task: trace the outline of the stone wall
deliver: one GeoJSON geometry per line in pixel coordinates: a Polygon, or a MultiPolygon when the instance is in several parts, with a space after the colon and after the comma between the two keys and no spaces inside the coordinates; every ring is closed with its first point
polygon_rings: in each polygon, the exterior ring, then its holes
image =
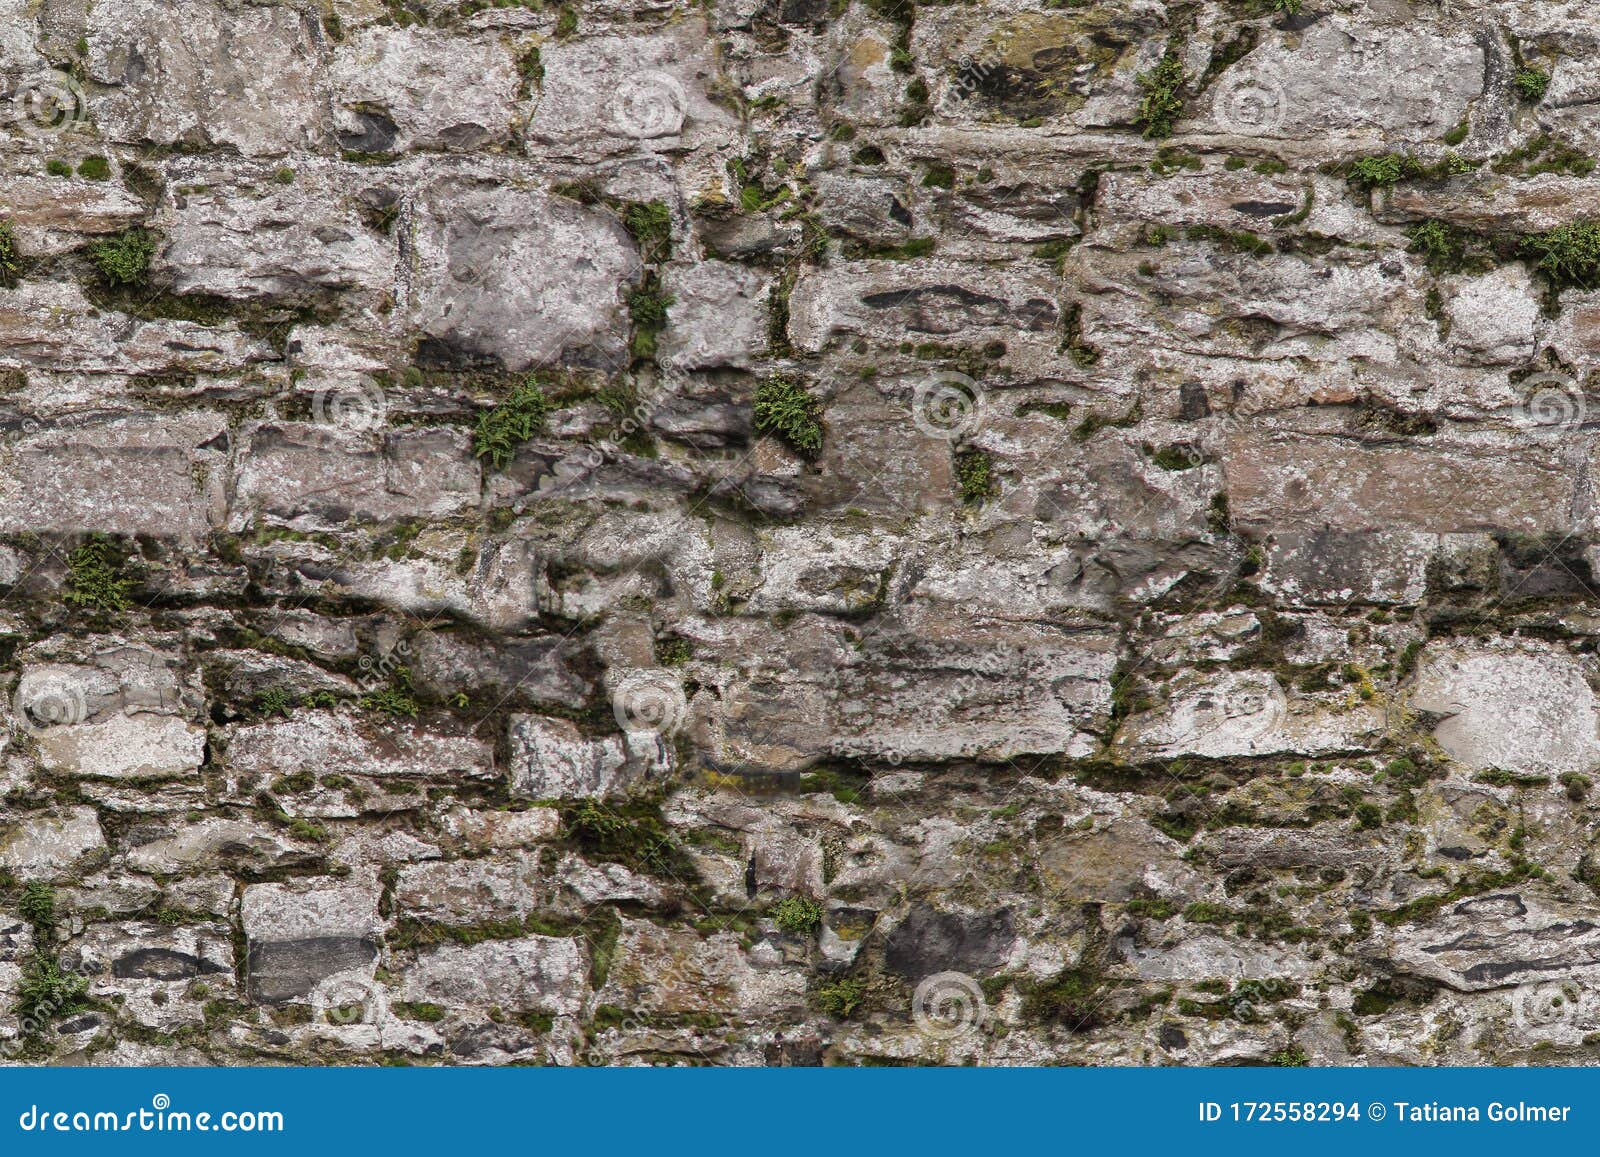
{"type": "Polygon", "coordinates": [[[1578,3],[708,0],[707,4],[397,0],[0,0],[5,172],[0,209],[0,638],[7,736],[0,775],[0,1049],[9,1059],[108,1063],[1590,1063],[1600,1028],[1600,854],[1594,851],[1600,723],[1592,377],[1600,344],[1597,20],[1578,3]]]}

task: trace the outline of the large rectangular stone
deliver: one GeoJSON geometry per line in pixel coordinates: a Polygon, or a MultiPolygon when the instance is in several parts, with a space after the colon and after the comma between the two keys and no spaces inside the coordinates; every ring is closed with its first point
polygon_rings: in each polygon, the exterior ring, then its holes
{"type": "Polygon", "coordinates": [[[1332,528],[1345,531],[1372,531],[1405,528],[1438,533],[1508,530],[1526,533],[1565,532],[1575,524],[1577,472],[1562,460],[1557,444],[1454,445],[1417,439],[1403,444],[1360,442],[1343,437],[1249,433],[1231,439],[1225,450],[1224,467],[1231,513],[1237,523],[1257,533],[1280,528],[1332,528]]]}

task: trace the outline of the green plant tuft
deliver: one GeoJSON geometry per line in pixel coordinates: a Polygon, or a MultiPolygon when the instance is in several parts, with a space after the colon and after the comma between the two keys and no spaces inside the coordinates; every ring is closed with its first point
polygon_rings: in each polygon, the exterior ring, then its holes
{"type": "Polygon", "coordinates": [[[627,301],[633,328],[631,351],[634,357],[642,359],[654,358],[657,350],[657,340],[667,321],[668,310],[674,299],[663,290],[655,273],[651,272],[646,274],[639,288],[628,295],[627,301]]]}
{"type": "Polygon", "coordinates": [[[1150,71],[1138,74],[1137,81],[1143,93],[1135,120],[1146,139],[1158,139],[1170,136],[1175,122],[1183,109],[1181,90],[1185,77],[1183,65],[1175,50],[1169,47],[1159,63],[1150,71]]]}
{"type": "Polygon", "coordinates": [[[88,982],[85,977],[62,970],[58,962],[42,954],[36,954],[25,964],[18,989],[18,995],[14,1010],[27,1020],[38,1021],[56,1018],[83,1007],[88,982]]]}
{"type": "Polygon", "coordinates": [[[820,420],[821,404],[803,388],[792,380],[781,375],[774,375],[758,387],[754,405],[754,424],[757,432],[775,434],[796,451],[808,457],[814,456],[822,446],[823,430],[820,420]]]}
{"type": "Polygon", "coordinates": [[[18,905],[18,913],[37,930],[47,930],[53,928],[56,922],[56,905],[54,889],[49,885],[40,881],[32,881],[25,886],[19,898],[18,905]]]}
{"type": "Polygon", "coordinates": [[[390,685],[369,692],[361,697],[360,704],[364,709],[394,716],[415,719],[418,715],[418,707],[414,697],[409,669],[404,666],[398,666],[392,671],[390,685]]]}
{"type": "Polygon", "coordinates": [[[817,1006],[825,1012],[840,1019],[848,1019],[863,1002],[866,995],[866,985],[864,980],[857,978],[844,978],[820,986],[814,993],[817,1006]]]}
{"type": "Polygon", "coordinates": [[[823,910],[820,904],[811,898],[802,896],[792,896],[781,899],[768,913],[783,931],[798,934],[810,933],[819,926],[823,917],[823,910]]]}
{"type": "Polygon", "coordinates": [[[16,249],[16,243],[12,224],[8,221],[0,221],[0,286],[11,288],[17,283],[21,272],[21,265],[16,249]]]}
{"type": "Polygon", "coordinates": [[[493,470],[503,470],[511,460],[517,448],[544,428],[549,406],[542,389],[533,377],[529,376],[512,390],[511,394],[495,408],[480,415],[472,440],[476,457],[488,459],[493,470]]]}
{"type": "Polygon", "coordinates": [[[1512,82],[1520,98],[1530,103],[1538,104],[1546,94],[1551,78],[1549,73],[1539,68],[1523,67],[1514,76],[1512,82]]]}
{"type": "Polygon", "coordinates": [[[1535,270],[1544,275],[1556,289],[1569,286],[1592,288],[1600,281],[1600,221],[1577,221],[1560,227],[1524,238],[1521,249],[1522,255],[1533,260],[1535,270]]]}
{"type": "Polygon", "coordinates": [[[132,228],[113,238],[97,242],[89,248],[90,259],[108,286],[143,284],[156,248],[154,235],[140,228],[132,228]]]}
{"type": "Polygon", "coordinates": [[[998,492],[998,486],[992,472],[993,458],[987,451],[974,449],[958,453],[955,458],[955,470],[962,500],[966,505],[978,505],[998,492]]]}
{"type": "Polygon", "coordinates": [[[94,610],[125,611],[130,605],[130,593],[135,581],[121,574],[121,561],[109,541],[96,535],[78,547],[68,558],[67,588],[64,598],[69,604],[94,610]]]}

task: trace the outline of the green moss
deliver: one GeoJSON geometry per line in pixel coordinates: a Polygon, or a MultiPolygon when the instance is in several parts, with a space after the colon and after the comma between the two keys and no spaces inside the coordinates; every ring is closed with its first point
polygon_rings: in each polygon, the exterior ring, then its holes
{"type": "Polygon", "coordinates": [[[14,231],[11,221],[0,221],[0,286],[8,288],[15,286],[21,275],[21,263],[17,251],[14,231]]]}
{"type": "Polygon", "coordinates": [[[84,998],[88,985],[87,978],[61,969],[58,962],[40,952],[30,958],[24,967],[18,987],[14,1010],[24,1018],[38,1022],[54,1020],[88,1006],[84,998]]]}
{"type": "Polygon", "coordinates": [[[1459,124],[1444,134],[1442,139],[1445,144],[1453,147],[1462,143],[1469,134],[1469,119],[1465,114],[1459,124]]]}
{"type": "Polygon", "coordinates": [[[992,473],[993,459],[989,453],[980,449],[972,449],[956,454],[954,463],[961,498],[965,504],[975,506],[998,493],[998,483],[992,473]]]}
{"type": "Polygon", "coordinates": [[[56,899],[54,889],[42,881],[31,881],[25,886],[18,900],[18,913],[39,932],[46,933],[56,925],[56,899]]]}
{"type": "Polygon", "coordinates": [[[757,432],[776,435],[797,452],[809,458],[820,452],[823,440],[823,428],[820,421],[821,404],[801,386],[786,376],[775,374],[759,386],[754,404],[754,425],[757,432]]]}
{"type": "Polygon", "coordinates": [[[1160,62],[1148,72],[1137,74],[1137,82],[1143,94],[1139,104],[1135,122],[1146,139],[1158,139],[1170,136],[1175,122],[1183,110],[1182,88],[1185,78],[1184,68],[1175,47],[1169,47],[1160,62]]]}
{"type": "Polygon", "coordinates": [[[1251,232],[1242,230],[1231,230],[1211,225],[1195,225],[1187,228],[1185,236],[1190,240],[1212,242],[1234,252],[1240,252],[1255,256],[1264,256],[1273,252],[1274,248],[1271,243],[1251,232]]]}
{"type": "Polygon", "coordinates": [[[1410,241],[1408,251],[1420,255],[1431,270],[1441,273],[1453,271],[1459,268],[1464,260],[1465,244],[1460,234],[1444,222],[1437,220],[1428,220],[1408,230],[1410,241]]]}
{"type": "Polygon", "coordinates": [[[1499,768],[1488,768],[1473,775],[1472,781],[1492,786],[1525,788],[1548,786],[1551,782],[1549,776],[1517,773],[1499,768]]]}
{"type": "Polygon", "coordinates": [[[418,707],[413,694],[410,672],[405,666],[396,666],[391,674],[389,685],[364,694],[358,702],[363,709],[399,717],[415,719],[418,715],[418,707]]]}
{"type": "Polygon", "coordinates": [[[1087,441],[1106,428],[1126,428],[1137,424],[1142,414],[1142,407],[1136,401],[1132,408],[1124,415],[1116,416],[1096,413],[1088,415],[1072,430],[1072,437],[1077,441],[1087,441]]]}
{"type": "Polygon", "coordinates": [[[1128,914],[1152,919],[1163,920],[1169,918],[1177,912],[1175,906],[1165,900],[1137,898],[1127,903],[1125,910],[1128,914]]]}
{"type": "Polygon", "coordinates": [[[85,157],[79,164],[77,170],[78,175],[87,180],[101,181],[109,179],[111,175],[111,167],[106,157],[97,155],[85,157]]]}
{"type": "Polygon", "coordinates": [[[1106,985],[1103,977],[1097,969],[1082,967],[1066,971],[1053,982],[1032,987],[1023,995],[1022,1016],[1030,1022],[1059,1024],[1074,1032],[1094,1028],[1102,1022],[1102,1010],[1106,985]]]}
{"type": "Polygon", "coordinates": [[[1390,186],[1412,173],[1416,164],[1411,158],[1397,152],[1360,158],[1350,165],[1347,178],[1359,188],[1368,189],[1390,186]]]}
{"type": "Polygon", "coordinates": [[[566,39],[573,35],[578,29],[579,19],[576,9],[569,4],[564,4],[559,8],[553,36],[558,39],[566,39]]]}
{"type": "Polygon", "coordinates": [[[405,1019],[433,1023],[444,1020],[445,1010],[436,1004],[395,1001],[389,1006],[399,1016],[405,1019]]]}
{"type": "Polygon", "coordinates": [[[813,996],[816,1004],[822,1011],[839,1019],[848,1019],[865,1000],[866,992],[866,982],[859,978],[843,978],[820,985],[814,992],[813,996]]]}
{"type": "Polygon", "coordinates": [[[544,429],[549,407],[542,389],[536,380],[530,375],[514,388],[508,397],[493,409],[479,415],[473,439],[474,453],[479,458],[487,458],[492,469],[503,470],[521,445],[544,429]]]}
{"type": "Polygon", "coordinates": [[[1524,238],[1520,252],[1533,261],[1535,270],[1544,275],[1556,289],[1571,286],[1591,289],[1600,279],[1600,222],[1581,220],[1524,238]]]}
{"type": "Polygon", "coordinates": [[[1595,170],[1595,162],[1593,158],[1564,139],[1547,133],[1540,133],[1523,145],[1495,160],[1491,167],[1494,172],[1527,177],[1550,173],[1573,176],[1587,176],[1595,170]]]}
{"type": "Polygon", "coordinates": [[[1272,1065],[1279,1067],[1304,1067],[1309,1065],[1310,1061],[1309,1055],[1303,1049],[1298,1046],[1291,1045],[1273,1054],[1271,1058],[1272,1065]]]}
{"type": "Polygon", "coordinates": [[[669,208],[663,201],[654,200],[647,202],[626,202],[622,210],[622,220],[625,227],[633,237],[640,251],[641,259],[648,264],[665,260],[672,255],[672,226],[669,208]]]}
{"type": "Polygon", "coordinates": [[[1522,67],[1512,78],[1513,86],[1522,100],[1536,104],[1543,100],[1550,82],[1550,74],[1542,69],[1531,67],[1522,67]]]}
{"type": "Polygon", "coordinates": [[[68,559],[67,589],[63,599],[71,605],[93,610],[120,612],[131,606],[130,593],[136,582],[122,574],[123,560],[109,541],[100,536],[93,536],[74,551],[68,559]]]}
{"type": "Polygon", "coordinates": [[[269,688],[256,697],[255,712],[263,718],[276,715],[288,716],[298,700],[284,688],[269,688]]]}
{"type": "Polygon", "coordinates": [[[1168,147],[1158,148],[1155,158],[1150,163],[1150,169],[1159,176],[1169,176],[1183,170],[1198,171],[1203,169],[1203,161],[1199,156],[1168,147]]]}
{"type": "Polygon", "coordinates": [[[1207,461],[1206,457],[1197,447],[1187,444],[1175,444],[1155,449],[1146,444],[1144,451],[1152,463],[1161,469],[1172,472],[1180,472],[1200,466],[1207,461]]]}
{"type": "Polygon", "coordinates": [[[627,302],[633,327],[631,350],[634,357],[647,360],[655,357],[659,335],[666,325],[669,307],[674,299],[663,290],[657,275],[653,271],[646,274],[638,288],[629,293],[627,302]]]}
{"type": "Polygon", "coordinates": [[[678,636],[665,636],[654,639],[653,647],[656,661],[663,666],[677,666],[689,662],[693,655],[693,646],[690,641],[678,636]]]}
{"type": "Polygon", "coordinates": [[[59,177],[70,177],[73,171],[72,166],[69,162],[61,158],[50,158],[46,163],[45,169],[48,175],[59,177]]]}
{"type": "Polygon", "coordinates": [[[770,909],[768,913],[782,930],[796,934],[812,933],[820,924],[823,918],[823,907],[813,899],[803,896],[790,896],[781,900],[770,909]]]}
{"type": "Polygon", "coordinates": [[[108,286],[139,285],[145,281],[150,263],[156,248],[156,240],[152,234],[140,228],[132,228],[115,237],[97,242],[89,248],[90,260],[108,286]]]}
{"type": "Polygon", "coordinates": [[[844,254],[848,259],[909,260],[928,256],[936,250],[937,239],[932,237],[913,237],[902,243],[892,245],[851,241],[844,244],[844,254]]]}
{"type": "Polygon", "coordinates": [[[693,864],[675,841],[661,814],[659,804],[651,798],[609,802],[585,799],[562,808],[561,814],[568,841],[587,856],[604,861],[621,863],[636,870],[685,881],[698,880],[698,874],[693,864]]]}

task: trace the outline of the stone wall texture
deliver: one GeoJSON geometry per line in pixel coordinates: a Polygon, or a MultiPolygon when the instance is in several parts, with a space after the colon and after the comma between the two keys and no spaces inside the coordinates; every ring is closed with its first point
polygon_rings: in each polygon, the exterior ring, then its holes
{"type": "Polygon", "coordinates": [[[1600,17],[1580,2],[1491,0],[703,0],[0,0],[0,1052],[8,1061],[110,1064],[1595,1064],[1600,1043],[1600,438],[1600,17]]]}

